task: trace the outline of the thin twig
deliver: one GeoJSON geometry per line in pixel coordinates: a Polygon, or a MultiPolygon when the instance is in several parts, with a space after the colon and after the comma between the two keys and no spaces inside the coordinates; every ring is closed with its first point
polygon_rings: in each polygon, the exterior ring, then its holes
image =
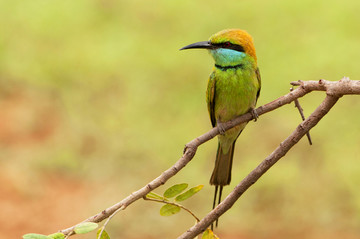
{"type": "Polygon", "coordinates": [[[126,208],[122,206],[122,207],[119,208],[108,217],[103,226],[99,234],[98,238],[101,238],[102,234],[106,227],[109,222],[112,218],[114,216],[120,211],[125,209],[126,208]]]}
{"type": "Polygon", "coordinates": [[[200,220],[191,210],[183,206],[183,205],[172,202],[171,202],[164,200],[149,198],[145,196],[142,198],[145,200],[157,202],[167,204],[173,205],[179,207],[183,209],[193,216],[198,223],[200,220]]]}
{"type": "MultiPolygon", "coordinates": [[[[305,117],[303,112],[303,108],[302,108],[298,99],[296,99],[294,100],[295,106],[298,110],[300,114],[303,121],[305,120],[305,117]]],[[[306,135],[308,139],[309,144],[312,145],[312,140],[310,135],[310,131],[309,130],[306,134],[306,135]]],[[[290,87],[290,91],[293,91],[294,90],[293,86],[291,89],[290,87]]]]}

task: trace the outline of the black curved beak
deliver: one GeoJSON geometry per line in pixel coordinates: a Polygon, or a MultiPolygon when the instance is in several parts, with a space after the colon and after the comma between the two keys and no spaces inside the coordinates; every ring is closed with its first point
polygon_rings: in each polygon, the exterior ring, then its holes
{"type": "Polygon", "coordinates": [[[214,49],[214,47],[211,43],[210,41],[200,41],[202,42],[197,42],[186,46],[180,49],[180,50],[193,49],[214,49]]]}

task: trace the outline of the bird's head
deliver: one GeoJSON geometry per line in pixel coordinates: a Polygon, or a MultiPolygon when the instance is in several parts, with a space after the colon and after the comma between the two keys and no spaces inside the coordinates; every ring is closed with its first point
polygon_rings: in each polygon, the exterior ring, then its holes
{"type": "Polygon", "coordinates": [[[252,37],[246,31],[238,29],[227,29],[219,32],[210,37],[209,41],[204,41],[191,44],[180,49],[180,50],[200,48],[209,50],[215,61],[215,64],[222,66],[230,66],[247,63],[252,63],[256,64],[257,59],[252,37]]]}

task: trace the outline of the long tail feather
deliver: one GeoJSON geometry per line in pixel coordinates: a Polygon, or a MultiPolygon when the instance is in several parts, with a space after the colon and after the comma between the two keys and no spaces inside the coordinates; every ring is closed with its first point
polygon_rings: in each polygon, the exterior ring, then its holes
{"type": "MultiPolygon", "coordinates": [[[[213,205],[212,209],[214,209],[216,205],[218,188],[220,186],[215,186],[215,190],[214,194],[213,205]]],[[[213,222],[211,225],[211,230],[213,230],[213,222]]],[[[216,225],[217,227],[217,224],[216,225]]]]}
{"type": "Polygon", "coordinates": [[[214,209],[216,205],[216,201],[218,189],[218,186],[215,186],[215,190],[213,202],[213,205],[212,209],[214,209]]]}
{"type": "MultiPolygon", "coordinates": [[[[230,184],[231,178],[231,173],[233,158],[235,142],[234,142],[231,147],[226,154],[223,153],[219,142],[218,146],[217,155],[215,163],[215,166],[211,177],[210,182],[211,185],[215,185],[215,190],[213,202],[213,209],[221,202],[223,187],[224,186],[230,184]]],[[[216,228],[218,225],[218,218],[215,223],[216,228]]],[[[212,230],[213,228],[213,223],[211,226],[212,230]]]]}
{"type": "MultiPolygon", "coordinates": [[[[218,202],[217,204],[220,204],[221,200],[222,193],[223,187],[224,186],[220,186],[220,188],[218,202]]],[[[216,222],[215,227],[218,227],[219,218],[217,218],[216,222]]]]}

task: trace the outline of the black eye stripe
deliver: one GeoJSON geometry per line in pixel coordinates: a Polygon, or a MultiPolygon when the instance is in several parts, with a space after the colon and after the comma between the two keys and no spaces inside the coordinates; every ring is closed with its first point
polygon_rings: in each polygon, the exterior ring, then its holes
{"type": "Polygon", "coordinates": [[[233,46],[229,49],[231,49],[241,52],[245,52],[244,48],[242,46],[238,45],[234,45],[236,44],[232,45],[233,46]]]}
{"type": "Polygon", "coordinates": [[[235,44],[233,44],[229,42],[225,42],[223,43],[212,44],[217,48],[223,48],[235,50],[241,52],[245,52],[244,48],[242,46],[235,44]]]}

